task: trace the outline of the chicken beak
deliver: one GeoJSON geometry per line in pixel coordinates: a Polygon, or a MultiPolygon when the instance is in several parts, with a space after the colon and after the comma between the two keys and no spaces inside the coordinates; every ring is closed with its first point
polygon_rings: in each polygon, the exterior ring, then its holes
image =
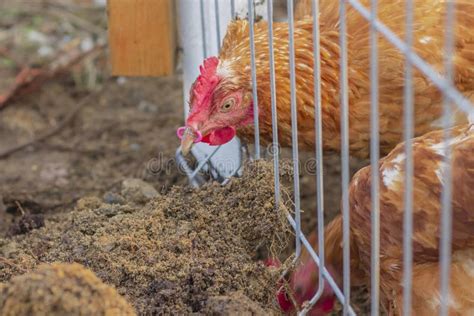
{"type": "Polygon", "coordinates": [[[194,143],[194,139],[195,140],[192,134],[190,133],[186,133],[183,136],[182,140],[181,138],[181,151],[184,156],[188,155],[194,143]]]}
{"type": "Polygon", "coordinates": [[[203,137],[201,132],[193,127],[189,126],[184,126],[177,129],[177,135],[181,140],[181,150],[182,154],[186,156],[190,151],[194,143],[198,143],[202,141],[203,137]]]}

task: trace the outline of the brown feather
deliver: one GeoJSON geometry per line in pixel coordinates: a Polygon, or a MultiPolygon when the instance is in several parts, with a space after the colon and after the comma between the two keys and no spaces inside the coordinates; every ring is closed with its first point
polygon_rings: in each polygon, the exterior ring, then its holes
{"type": "MultiPolygon", "coordinates": [[[[439,286],[439,269],[441,202],[442,183],[447,180],[441,171],[444,158],[442,149],[443,131],[436,131],[414,139],[412,145],[414,166],[413,219],[413,296],[412,315],[438,315],[440,301],[439,286]]],[[[474,125],[461,125],[451,129],[452,174],[453,192],[451,201],[453,230],[452,235],[452,250],[450,315],[471,315],[474,310],[474,293],[472,289],[474,280],[474,125]]],[[[380,268],[381,302],[384,308],[392,315],[402,315],[403,244],[404,190],[405,168],[404,144],[400,144],[379,162],[380,188],[380,268]]],[[[363,283],[370,287],[371,247],[371,166],[362,169],[354,175],[350,185],[350,236],[351,258],[351,285],[356,286],[363,283]]],[[[342,219],[340,215],[325,227],[325,240],[326,264],[335,272],[334,279],[342,287],[342,219]]],[[[301,258],[302,264],[312,259],[304,249],[301,258]]],[[[308,239],[317,250],[317,238],[315,233],[308,239]]]]}
{"type": "MultiPolygon", "coordinates": [[[[426,277],[418,267],[428,266],[438,269],[439,251],[441,232],[440,228],[441,210],[441,194],[445,178],[442,172],[443,161],[442,149],[443,131],[435,131],[413,140],[414,177],[413,182],[413,220],[414,230],[413,241],[414,285],[420,282],[426,277]]],[[[404,144],[400,144],[387,156],[380,161],[380,224],[381,234],[380,239],[381,289],[386,305],[395,299],[394,294],[401,295],[402,291],[401,285],[403,266],[403,230],[405,165],[404,144]]],[[[456,253],[464,253],[474,260],[474,197],[473,193],[474,183],[474,125],[463,125],[451,129],[452,171],[453,194],[451,203],[453,220],[452,249],[456,265],[456,253]]],[[[360,267],[365,268],[366,275],[370,275],[370,259],[371,239],[370,232],[371,200],[371,176],[370,167],[366,167],[354,175],[350,188],[351,224],[354,242],[359,249],[360,267]]],[[[421,286],[421,284],[413,289],[414,296],[427,297],[435,297],[439,287],[421,286]]],[[[474,267],[468,272],[473,273],[465,282],[474,282],[474,267]]],[[[455,283],[451,286],[464,286],[455,283]]],[[[422,305],[421,301],[417,303],[418,307],[422,305]]],[[[469,297],[474,301],[474,294],[469,297]]],[[[474,308],[473,301],[469,308],[474,308]]]]}
{"type": "MultiPolygon", "coordinates": [[[[347,12],[349,60],[349,95],[350,145],[351,155],[368,158],[370,135],[369,26],[368,22],[349,5],[347,12]]],[[[325,150],[340,151],[340,113],[339,94],[340,77],[339,62],[338,1],[321,0],[321,69],[323,144],[325,150]]],[[[378,42],[379,56],[380,145],[382,153],[387,153],[403,139],[404,56],[386,40],[381,37],[378,42]]],[[[304,150],[313,149],[315,140],[314,125],[312,18],[304,17],[305,8],[297,7],[299,19],[295,25],[296,83],[298,117],[299,147],[304,150]]],[[[435,0],[425,1],[416,3],[414,31],[414,50],[438,71],[443,71],[443,57],[445,1],[435,0]]],[[[456,51],[453,57],[456,86],[469,97],[474,91],[474,9],[474,1],[459,1],[456,7],[457,24],[454,33],[456,37],[456,51]]],[[[281,145],[291,147],[290,89],[288,47],[288,23],[274,23],[274,41],[279,138],[281,145]]],[[[251,92],[250,50],[248,21],[240,20],[230,23],[219,58],[221,62],[228,62],[234,75],[233,82],[251,92]]],[[[255,35],[258,97],[260,114],[260,133],[264,144],[272,141],[268,34],[267,23],[262,21],[255,25],[255,35]]],[[[416,69],[413,80],[415,97],[415,132],[417,136],[440,128],[439,120],[442,114],[442,95],[434,85],[416,69]]],[[[404,0],[380,0],[379,4],[378,17],[400,37],[404,38],[404,0]]],[[[253,126],[239,129],[240,135],[249,140],[253,139],[253,126]]],[[[464,113],[452,113],[457,125],[468,121],[464,113]]],[[[302,0],[299,6],[311,1],[302,0]]]]}

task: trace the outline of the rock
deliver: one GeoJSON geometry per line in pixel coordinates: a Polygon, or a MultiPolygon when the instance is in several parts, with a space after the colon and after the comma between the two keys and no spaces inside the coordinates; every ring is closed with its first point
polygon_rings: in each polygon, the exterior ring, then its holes
{"type": "Polygon", "coordinates": [[[108,191],[110,192],[106,192],[103,197],[104,202],[108,204],[124,204],[125,202],[124,198],[119,194],[112,192],[108,191]]]}
{"type": "Polygon", "coordinates": [[[76,208],[79,209],[95,209],[99,208],[102,204],[102,202],[99,198],[92,196],[88,197],[85,197],[78,200],[76,204],[76,208]]]}
{"type": "Polygon", "coordinates": [[[146,182],[140,179],[131,178],[123,180],[122,185],[122,190],[121,192],[123,196],[134,201],[138,203],[144,203],[153,198],[160,196],[158,192],[153,186],[146,182]]]}
{"type": "Polygon", "coordinates": [[[8,283],[0,285],[0,314],[4,316],[50,315],[54,316],[67,315],[136,315],[132,306],[112,287],[103,283],[94,273],[77,263],[71,264],[57,263],[52,265],[47,264],[41,265],[37,270],[13,278],[8,283]]]}
{"type": "Polygon", "coordinates": [[[141,145],[137,143],[133,143],[129,145],[129,148],[134,151],[139,151],[141,149],[141,145]]]}
{"type": "Polygon", "coordinates": [[[154,113],[158,112],[158,107],[157,105],[145,100],[142,100],[138,105],[139,112],[140,111],[146,113],[154,113]]]}

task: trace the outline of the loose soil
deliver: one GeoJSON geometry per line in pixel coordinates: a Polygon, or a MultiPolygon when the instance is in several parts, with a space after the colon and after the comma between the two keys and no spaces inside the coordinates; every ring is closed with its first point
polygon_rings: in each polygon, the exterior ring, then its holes
{"type": "Polygon", "coordinates": [[[101,280],[116,287],[119,293],[134,305],[139,314],[204,313],[214,310],[243,308],[268,313],[276,308],[274,302],[278,273],[257,260],[267,249],[277,253],[286,245],[287,223],[282,212],[277,212],[273,203],[272,170],[271,164],[263,162],[248,165],[246,174],[240,179],[234,179],[228,185],[210,184],[198,190],[182,187],[175,187],[165,195],[158,194],[144,205],[144,195],[132,190],[123,190],[122,203],[105,203],[96,198],[81,199],[73,211],[46,221],[45,226],[14,238],[0,240],[0,254],[4,259],[0,264],[0,281],[7,281],[16,274],[32,270],[38,263],[63,262],[79,263],[94,271],[101,280]],[[241,306],[234,301],[240,297],[249,303],[241,306]]]}

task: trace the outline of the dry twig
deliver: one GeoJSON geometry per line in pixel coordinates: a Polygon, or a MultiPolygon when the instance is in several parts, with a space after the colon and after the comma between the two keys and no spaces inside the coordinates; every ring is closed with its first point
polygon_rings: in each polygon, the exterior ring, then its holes
{"type": "Polygon", "coordinates": [[[15,203],[17,207],[20,211],[22,216],[25,216],[26,212],[25,211],[21,205],[18,201],[15,201],[15,203]]]}

